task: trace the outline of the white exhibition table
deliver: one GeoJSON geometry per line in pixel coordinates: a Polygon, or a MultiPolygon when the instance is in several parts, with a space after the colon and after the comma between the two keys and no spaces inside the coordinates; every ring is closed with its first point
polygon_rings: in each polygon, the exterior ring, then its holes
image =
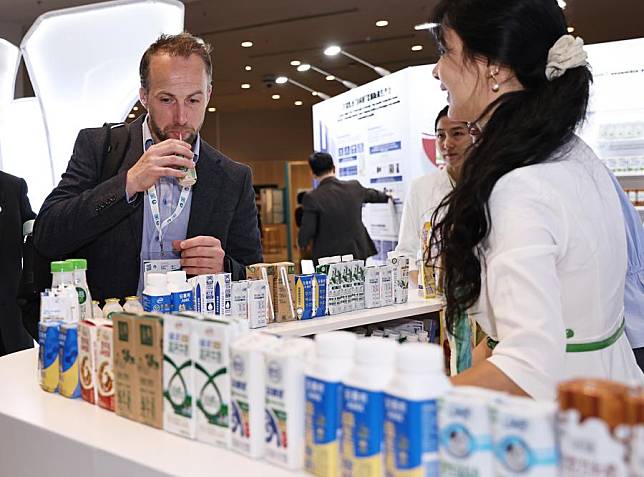
{"type": "MultiPolygon", "coordinates": [[[[73,400],[42,391],[37,382],[37,350],[32,349],[0,358],[0,476],[23,477],[41,476],[56,477],[82,476],[87,477],[217,476],[272,477],[300,477],[308,474],[288,471],[259,460],[253,460],[231,451],[183,438],[124,418],[78,399],[73,400]]],[[[409,303],[302,321],[275,324],[261,330],[285,336],[301,336],[407,317],[411,318],[441,310],[441,300],[425,300],[411,296],[409,303]]]]}

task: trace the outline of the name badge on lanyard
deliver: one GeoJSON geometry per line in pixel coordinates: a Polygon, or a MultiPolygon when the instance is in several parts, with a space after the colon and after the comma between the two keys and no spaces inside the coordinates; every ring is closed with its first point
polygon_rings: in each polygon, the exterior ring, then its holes
{"type": "Polygon", "coordinates": [[[185,208],[189,194],[191,190],[191,186],[186,186],[182,188],[178,203],[174,211],[161,223],[161,219],[158,201],[158,197],[155,184],[148,189],[148,198],[152,214],[155,227],[158,234],[161,250],[163,253],[163,234],[165,229],[182,213],[185,208]]]}

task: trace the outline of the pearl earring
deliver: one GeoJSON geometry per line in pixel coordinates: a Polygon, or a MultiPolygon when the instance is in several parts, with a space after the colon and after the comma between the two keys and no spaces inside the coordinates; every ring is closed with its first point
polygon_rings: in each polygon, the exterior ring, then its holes
{"type": "Polygon", "coordinates": [[[497,93],[500,89],[500,86],[496,78],[496,74],[498,74],[498,70],[493,73],[490,73],[491,78],[494,80],[494,83],[491,88],[493,92],[497,93]]]}

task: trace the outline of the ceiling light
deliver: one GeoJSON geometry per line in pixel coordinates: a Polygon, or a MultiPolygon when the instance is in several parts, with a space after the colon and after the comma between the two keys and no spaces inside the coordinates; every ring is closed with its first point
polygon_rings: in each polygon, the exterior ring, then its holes
{"type": "Polygon", "coordinates": [[[246,65],[244,69],[247,71],[251,71],[252,70],[252,66],[248,65],[246,65]]]}
{"type": "Polygon", "coordinates": [[[337,78],[333,75],[327,75],[325,79],[328,81],[332,81],[336,79],[337,78]]]}
{"type": "Polygon", "coordinates": [[[297,67],[297,71],[301,72],[305,72],[310,70],[311,69],[311,65],[309,64],[301,64],[297,67]]]}
{"type": "Polygon", "coordinates": [[[575,30],[575,28],[571,26],[567,28],[568,33],[573,33],[575,30]]]}
{"type": "Polygon", "coordinates": [[[251,41],[245,41],[241,43],[241,46],[245,48],[249,48],[253,46],[253,42],[251,41]]]}
{"type": "Polygon", "coordinates": [[[418,24],[414,26],[414,29],[418,31],[423,30],[427,30],[438,27],[439,25],[438,23],[430,22],[425,22],[427,23],[418,24]]]}
{"type": "Polygon", "coordinates": [[[128,113],[128,118],[132,118],[132,119],[136,117],[136,115],[131,113],[129,115],[128,113]]]}
{"type": "Polygon", "coordinates": [[[216,111],[216,107],[209,107],[208,110],[208,112],[214,112],[216,111]]]}
{"type": "Polygon", "coordinates": [[[252,86],[251,85],[247,83],[243,83],[242,85],[241,83],[241,88],[244,89],[248,89],[252,86]]]}
{"type": "Polygon", "coordinates": [[[386,20],[379,20],[376,22],[376,26],[379,27],[384,27],[388,26],[389,22],[386,20]]]}
{"type": "Polygon", "coordinates": [[[317,96],[318,94],[318,92],[317,91],[313,91],[312,93],[311,91],[312,96],[317,96]]]}
{"type": "Polygon", "coordinates": [[[138,109],[138,106],[134,106],[133,109],[133,111],[138,111],[139,107],[138,109]]]}
{"type": "Polygon", "coordinates": [[[298,60],[292,60],[290,63],[291,66],[298,66],[302,63],[298,60]]]}
{"type": "Polygon", "coordinates": [[[278,94],[273,94],[272,97],[273,100],[278,100],[280,99],[280,95],[278,94]]]}
{"type": "Polygon", "coordinates": [[[324,54],[328,56],[334,56],[340,53],[341,49],[339,46],[335,45],[331,46],[330,46],[324,50],[324,54]]]}
{"type": "Polygon", "coordinates": [[[421,51],[423,48],[423,46],[421,45],[414,45],[411,47],[411,51],[421,51]]]}
{"type": "Polygon", "coordinates": [[[567,5],[567,2],[564,0],[557,0],[557,2],[559,6],[561,9],[565,9],[567,5]]]}
{"type": "Polygon", "coordinates": [[[284,84],[288,82],[288,78],[285,76],[280,76],[276,78],[275,81],[278,84],[284,84]]]}
{"type": "Polygon", "coordinates": [[[294,103],[294,105],[299,106],[300,106],[304,103],[302,101],[298,100],[297,99],[294,103]]]}

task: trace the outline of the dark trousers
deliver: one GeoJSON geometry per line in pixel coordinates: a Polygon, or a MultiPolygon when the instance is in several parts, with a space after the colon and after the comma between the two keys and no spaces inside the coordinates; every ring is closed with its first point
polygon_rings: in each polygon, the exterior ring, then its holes
{"type": "Polygon", "coordinates": [[[644,347],[639,347],[641,348],[637,348],[633,349],[638,366],[644,371],[644,347]]]}

